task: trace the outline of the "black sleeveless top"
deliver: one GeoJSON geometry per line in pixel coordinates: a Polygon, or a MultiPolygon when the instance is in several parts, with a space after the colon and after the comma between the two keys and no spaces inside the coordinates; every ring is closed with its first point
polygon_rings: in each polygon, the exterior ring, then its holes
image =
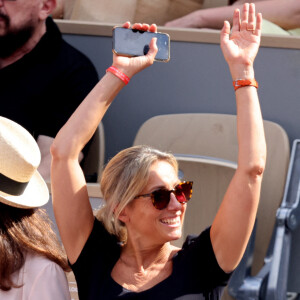
{"type": "Polygon", "coordinates": [[[105,300],[120,299],[163,299],[191,300],[195,299],[200,300],[208,300],[220,299],[222,292],[228,281],[231,274],[226,274],[219,266],[216,260],[212,247],[209,234],[210,228],[207,229],[198,236],[188,236],[182,248],[173,258],[173,270],[170,276],[150,289],[140,292],[133,292],[124,288],[114,281],[111,276],[111,272],[120,255],[121,248],[116,238],[108,233],[103,226],[101,222],[95,220],[94,227],[77,261],[71,266],[75,275],[77,281],[79,296],[80,300],[90,300],[101,299],[105,300]]]}

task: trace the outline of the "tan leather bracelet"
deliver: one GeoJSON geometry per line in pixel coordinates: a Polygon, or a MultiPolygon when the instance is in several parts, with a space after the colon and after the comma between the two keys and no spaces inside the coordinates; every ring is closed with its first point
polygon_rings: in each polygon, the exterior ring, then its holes
{"type": "Polygon", "coordinates": [[[235,91],[240,88],[242,87],[249,86],[253,86],[257,88],[258,88],[258,82],[254,79],[240,79],[233,81],[233,84],[235,91]]]}

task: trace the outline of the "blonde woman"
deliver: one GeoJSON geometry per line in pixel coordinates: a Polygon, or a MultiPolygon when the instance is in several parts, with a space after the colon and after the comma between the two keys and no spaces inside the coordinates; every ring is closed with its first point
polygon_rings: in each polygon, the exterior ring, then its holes
{"type": "MultiPolygon", "coordinates": [[[[221,34],[221,45],[225,59],[228,63],[236,91],[238,136],[239,146],[238,168],[230,184],[217,214],[211,226],[197,237],[189,237],[180,250],[169,243],[179,238],[187,203],[192,196],[192,177],[190,182],[179,182],[176,159],[170,154],[161,152],[146,146],[138,146],[125,149],[110,160],[103,173],[101,181],[101,188],[106,204],[95,219],[89,201],[85,180],[78,162],[78,156],[82,148],[92,135],[112,101],[133,75],[152,64],[157,50],[154,39],[150,45],[150,51],[146,56],[131,58],[113,55],[113,66],[90,93],[58,134],[52,146],[52,186],[54,210],[60,234],[77,281],[80,299],[220,299],[223,289],[242,257],[253,227],[258,205],[262,178],[266,157],[266,150],[262,118],[257,93],[257,84],[254,78],[253,63],[259,47],[262,17],[259,13],[256,17],[254,5],[245,4],[241,13],[236,9],[231,35],[229,22],[225,22],[221,34]]],[[[134,29],[156,31],[156,26],[134,24],[134,29]]],[[[124,26],[129,27],[128,22],[124,26]]]]}

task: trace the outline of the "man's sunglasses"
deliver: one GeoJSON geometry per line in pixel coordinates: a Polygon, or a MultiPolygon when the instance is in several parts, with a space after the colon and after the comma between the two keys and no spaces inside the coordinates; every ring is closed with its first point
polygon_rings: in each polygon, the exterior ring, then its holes
{"type": "Polygon", "coordinates": [[[155,208],[160,210],[165,209],[168,205],[170,201],[171,194],[172,192],[175,196],[178,202],[182,204],[187,202],[191,199],[192,193],[192,188],[193,182],[191,181],[184,181],[176,185],[174,189],[170,190],[163,189],[159,189],[151,193],[136,196],[136,197],[133,198],[136,199],[142,197],[151,197],[152,201],[153,204],[155,208]]]}

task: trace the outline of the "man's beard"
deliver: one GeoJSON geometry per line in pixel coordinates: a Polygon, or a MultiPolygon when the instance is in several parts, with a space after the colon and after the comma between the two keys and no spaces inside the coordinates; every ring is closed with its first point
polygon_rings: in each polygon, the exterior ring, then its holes
{"type": "MultiPolygon", "coordinates": [[[[8,30],[8,31],[4,36],[0,36],[0,58],[6,58],[10,56],[17,50],[21,48],[31,37],[33,35],[34,29],[33,23],[29,21],[23,28],[15,30],[8,30]]],[[[10,21],[9,17],[1,13],[0,12],[0,16],[5,22],[5,26],[9,29],[10,21]]]]}

